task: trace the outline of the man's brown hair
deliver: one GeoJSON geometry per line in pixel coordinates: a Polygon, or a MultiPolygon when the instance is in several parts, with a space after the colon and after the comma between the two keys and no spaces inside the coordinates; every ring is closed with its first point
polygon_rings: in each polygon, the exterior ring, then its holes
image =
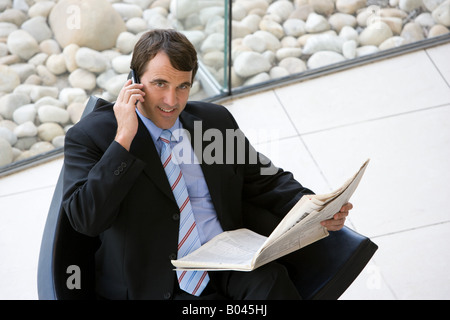
{"type": "Polygon", "coordinates": [[[131,63],[131,69],[135,70],[138,77],[142,76],[146,69],[148,62],[156,56],[161,51],[165,52],[169,58],[171,63],[174,68],[180,71],[192,71],[192,83],[193,81],[198,69],[198,64],[197,53],[194,47],[187,37],[181,33],[171,29],[155,29],[143,34],[139,40],[135,45],[131,63]]]}

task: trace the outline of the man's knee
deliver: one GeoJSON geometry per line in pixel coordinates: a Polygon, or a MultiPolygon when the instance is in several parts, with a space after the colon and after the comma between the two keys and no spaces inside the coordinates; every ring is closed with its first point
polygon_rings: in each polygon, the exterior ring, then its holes
{"type": "Polygon", "coordinates": [[[276,262],[272,262],[247,273],[239,273],[233,276],[235,277],[232,285],[241,287],[241,294],[236,298],[241,299],[273,300],[282,299],[301,299],[297,291],[290,278],[286,268],[282,265],[276,262]]]}
{"type": "Polygon", "coordinates": [[[285,266],[276,262],[272,262],[274,263],[267,264],[268,270],[266,271],[267,275],[267,280],[272,280],[267,282],[272,285],[272,286],[268,292],[268,297],[266,298],[270,300],[281,299],[302,299],[290,278],[289,274],[285,266]]]}

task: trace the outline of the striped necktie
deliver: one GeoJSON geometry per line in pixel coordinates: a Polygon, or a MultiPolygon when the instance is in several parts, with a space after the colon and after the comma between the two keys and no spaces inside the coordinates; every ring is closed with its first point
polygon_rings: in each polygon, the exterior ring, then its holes
{"type": "MultiPolygon", "coordinates": [[[[178,244],[178,258],[184,257],[191,252],[197,249],[201,246],[192,208],[189,198],[187,187],[180,169],[174,158],[172,161],[172,151],[170,144],[172,134],[170,130],[164,130],[161,134],[160,139],[163,143],[161,154],[161,160],[180,211],[180,222],[178,244]]],[[[199,296],[206,286],[209,281],[209,277],[207,272],[197,271],[177,271],[177,277],[181,289],[195,296],[199,296]]]]}

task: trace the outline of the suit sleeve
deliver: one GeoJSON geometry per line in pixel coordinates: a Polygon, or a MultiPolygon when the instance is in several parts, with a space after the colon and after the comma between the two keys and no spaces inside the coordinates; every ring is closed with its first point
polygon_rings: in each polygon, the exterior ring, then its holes
{"type": "Polygon", "coordinates": [[[73,228],[79,232],[91,236],[97,236],[112,225],[120,209],[120,204],[145,166],[143,162],[132,155],[118,143],[114,141],[104,150],[86,133],[82,129],[74,127],[67,132],[65,142],[63,186],[63,195],[62,204],[65,211],[73,228]]]}

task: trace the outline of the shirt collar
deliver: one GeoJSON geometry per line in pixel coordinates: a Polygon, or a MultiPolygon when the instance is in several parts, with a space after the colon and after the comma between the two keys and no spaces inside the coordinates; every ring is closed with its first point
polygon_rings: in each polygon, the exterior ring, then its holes
{"type": "MultiPolygon", "coordinates": [[[[157,142],[163,130],[157,126],[148,118],[141,114],[137,107],[136,111],[138,115],[146,127],[150,134],[152,138],[154,143],[157,144],[157,142]]],[[[169,129],[172,133],[176,130],[182,129],[181,124],[181,123],[177,117],[175,124],[169,129]]],[[[178,142],[181,136],[177,135],[172,135],[172,141],[176,140],[178,142]]]]}

